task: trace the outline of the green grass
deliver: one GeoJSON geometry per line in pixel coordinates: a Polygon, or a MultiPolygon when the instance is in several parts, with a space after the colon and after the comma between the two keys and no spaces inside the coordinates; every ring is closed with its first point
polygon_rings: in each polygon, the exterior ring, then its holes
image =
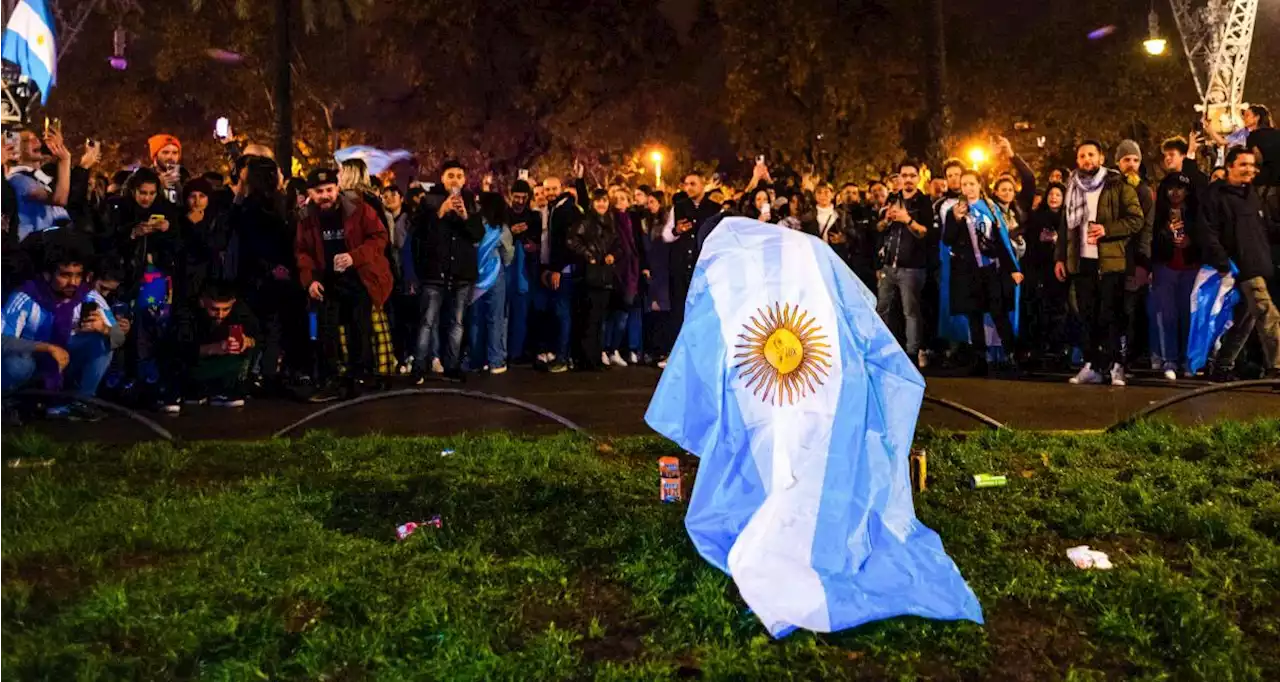
{"type": "Polygon", "coordinates": [[[828,636],[802,632],[773,642],[737,596],[730,580],[695,556],[682,525],[683,506],[659,504],[655,458],[674,449],[659,439],[624,439],[608,455],[571,436],[525,440],[499,435],[447,439],[337,438],[321,434],[286,442],[147,445],[116,451],[23,438],[4,441],[6,459],[57,459],[50,467],[6,468],[3,478],[3,674],[6,679],[412,680],[873,679],[1168,679],[1275,680],[1280,666],[1280,420],[1185,430],[1156,424],[1109,436],[1047,436],[1002,432],[957,439],[943,434],[921,434],[918,444],[929,449],[931,488],[916,498],[919,517],[937,531],[984,606],[987,626],[899,618],[828,636]],[[1066,548],[1085,543],[1109,553],[1117,568],[1108,572],[1077,571],[1064,556],[1066,548]],[[1009,474],[1006,488],[972,491],[959,485],[965,473],[1009,474]],[[445,523],[396,543],[395,525],[436,515],[445,523]]]}

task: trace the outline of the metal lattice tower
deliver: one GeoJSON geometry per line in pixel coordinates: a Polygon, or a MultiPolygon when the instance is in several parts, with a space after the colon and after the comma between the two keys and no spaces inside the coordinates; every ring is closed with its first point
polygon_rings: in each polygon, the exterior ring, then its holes
{"type": "Polygon", "coordinates": [[[1222,107],[1236,113],[1243,103],[1244,86],[1259,0],[1171,0],[1175,19],[1201,100],[1201,107],[1205,110],[1222,107]]]}

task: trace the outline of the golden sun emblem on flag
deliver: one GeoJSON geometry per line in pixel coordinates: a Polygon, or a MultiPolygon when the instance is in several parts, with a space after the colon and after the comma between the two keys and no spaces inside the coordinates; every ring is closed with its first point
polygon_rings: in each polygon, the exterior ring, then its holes
{"type": "Polygon", "coordinates": [[[738,338],[742,343],[736,344],[735,365],[739,378],[747,378],[746,386],[765,402],[779,405],[794,404],[821,385],[831,366],[830,344],[823,342],[827,338],[813,316],[790,304],[784,306],[775,302],[773,306],[757,310],[738,338]]]}

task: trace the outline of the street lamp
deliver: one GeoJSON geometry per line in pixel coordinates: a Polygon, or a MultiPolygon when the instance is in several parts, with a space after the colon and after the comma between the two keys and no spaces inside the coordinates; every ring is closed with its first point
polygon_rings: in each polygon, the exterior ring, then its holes
{"type": "Polygon", "coordinates": [[[974,146],[968,152],[968,157],[975,169],[980,169],[981,165],[986,162],[987,158],[986,152],[982,147],[974,146]]]}
{"type": "Polygon", "coordinates": [[[655,168],[655,177],[656,187],[661,190],[662,187],[662,168],[663,154],[657,150],[653,150],[650,156],[655,168]]]}
{"type": "Polygon", "coordinates": [[[1156,56],[1163,55],[1166,49],[1167,41],[1160,36],[1158,21],[1158,16],[1153,2],[1148,16],[1149,32],[1149,38],[1143,42],[1144,48],[1149,55],[1156,56]]]}

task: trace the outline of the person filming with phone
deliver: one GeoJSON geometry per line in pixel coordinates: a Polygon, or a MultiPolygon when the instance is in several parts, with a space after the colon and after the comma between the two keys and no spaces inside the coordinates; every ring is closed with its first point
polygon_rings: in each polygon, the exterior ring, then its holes
{"type": "Polygon", "coordinates": [[[429,371],[430,343],[433,332],[439,335],[440,357],[446,377],[459,381],[462,376],[460,368],[464,311],[471,301],[473,287],[478,278],[478,244],[486,232],[473,194],[465,188],[466,172],[458,161],[445,161],[441,171],[440,184],[443,194],[430,195],[418,214],[412,237],[412,271],[405,275],[420,293],[419,308],[421,316],[417,334],[414,371],[420,384],[429,371]]]}
{"type": "Polygon", "coordinates": [[[169,351],[168,336],[173,329],[173,302],[184,300],[182,291],[173,290],[185,283],[185,263],[179,225],[182,212],[176,205],[166,200],[161,192],[161,178],[150,168],[139,168],[128,179],[124,193],[108,202],[101,221],[104,231],[99,237],[98,252],[102,254],[114,253],[122,260],[124,274],[121,298],[133,301],[135,310],[134,333],[130,340],[145,401],[155,400],[162,411],[173,413],[180,411],[180,394],[175,383],[164,381],[162,377],[172,376],[174,356],[169,351]]]}
{"type": "Polygon", "coordinates": [[[61,132],[53,127],[44,133],[43,137],[33,130],[20,131],[16,162],[8,171],[7,179],[14,189],[17,199],[18,241],[25,240],[29,235],[55,229],[68,222],[70,217],[66,208],[69,199],[72,155],[64,143],[61,132]],[[45,162],[50,156],[56,161],[56,171],[51,175],[45,169],[45,162]]]}
{"type": "Polygon", "coordinates": [[[222,283],[213,283],[208,285],[200,297],[202,313],[197,315],[191,344],[185,350],[191,365],[186,375],[188,384],[183,390],[188,400],[207,401],[214,407],[243,407],[245,399],[244,380],[256,349],[259,332],[257,318],[246,304],[239,300],[230,286],[222,283]]]}

